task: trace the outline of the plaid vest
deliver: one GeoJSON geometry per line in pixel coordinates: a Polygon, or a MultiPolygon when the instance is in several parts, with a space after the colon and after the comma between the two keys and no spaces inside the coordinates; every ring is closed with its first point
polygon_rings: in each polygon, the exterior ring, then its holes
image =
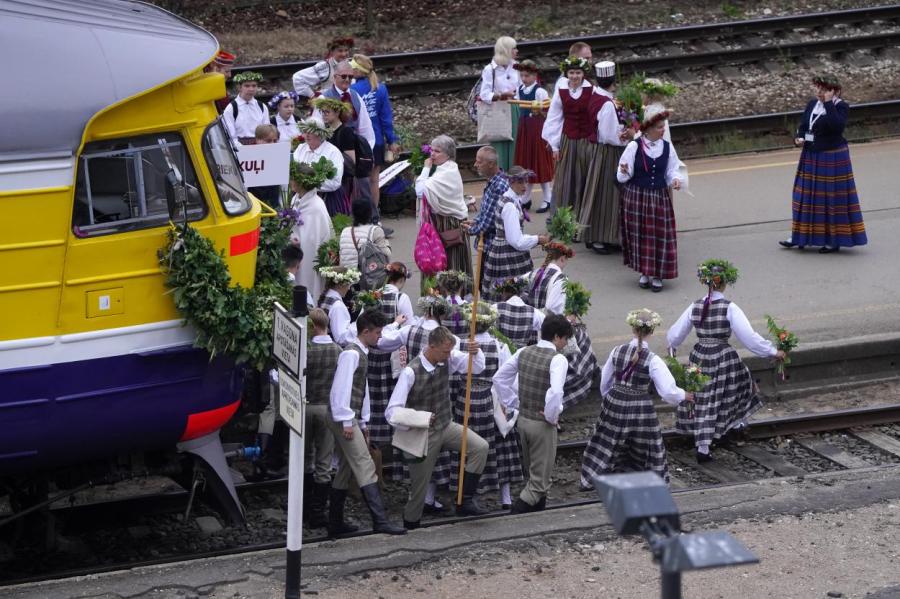
{"type": "Polygon", "coordinates": [[[624,391],[642,395],[648,393],[651,380],[649,369],[650,360],[654,354],[647,349],[642,348],[636,367],[631,368],[633,352],[633,348],[628,344],[622,344],[613,350],[612,359],[614,370],[614,386],[624,391]]]}
{"type": "MultiPolygon", "coordinates": [[[[500,199],[497,204],[494,220],[495,228],[495,239],[500,240],[505,240],[505,231],[502,213],[504,206],[509,202],[513,201],[512,199],[504,195],[500,199]]],[[[524,220],[522,209],[518,208],[520,228],[523,226],[524,220]]]]}
{"type": "Polygon", "coordinates": [[[320,303],[318,307],[325,311],[326,315],[330,314],[330,310],[333,305],[341,300],[337,299],[332,296],[325,296],[323,300],[320,303]]]}
{"type": "Polygon", "coordinates": [[[540,413],[544,410],[546,399],[546,393],[550,388],[550,365],[552,360],[557,354],[556,349],[534,346],[530,346],[522,350],[518,358],[518,385],[521,416],[535,420],[544,420],[540,413]]]}
{"type": "Polygon", "coordinates": [[[563,282],[567,280],[567,275],[561,271],[555,270],[551,273],[544,273],[537,285],[534,284],[536,273],[532,278],[529,284],[528,294],[525,300],[527,303],[537,309],[544,309],[546,305],[549,288],[552,281],[557,279],[563,282]]]}
{"type": "Polygon", "coordinates": [[[713,340],[727,342],[731,335],[731,327],[726,314],[731,301],[722,298],[711,301],[706,316],[701,324],[701,317],[705,298],[694,302],[691,317],[692,324],[695,329],[698,340],[713,340]]]}
{"type": "Polygon", "coordinates": [[[449,378],[449,369],[447,364],[436,366],[432,372],[428,372],[423,365],[421,357],[417,357],[408,364],[415,376],[415,381],[407,397],[406,407],[414,410],[431,412],[436,416],[432,426],[432,430],[442,430],[451,422],[451,408],[449,378]]]}
{"type": "Polygon", "coordinates": [[[407,341],[407,348],[408,360],[410,361],[414,358],[418,357],[428,344],[428,339],[431,331],[425,329],[420,325],[413,325],[410,330],[407,341]]]}
{"type": "Polygon", "coordinates": [[[355,342],[351,342],[345,351],[356,351],[359,355],[359,363],[353,375],[352,388],[351,392],[350,407],[354,412],[357,419],[360,418],[360,414],[367,385],[367,355],[355,342]]]}
{"type": "Polygon", "coordinates": [[[329,404],[331,387],[333,382],[337,364],[337,360],[341,352],[341,348],[334,341],[326,344],[312,343],[308,346],[307,353],[306,386],[307,401],[311,404],[329,404]]]}
{"type": "Polygon", "coordinates": [[[500,302],[495,304],[498,314],[496,325],[499,331],[509,338],[518,349],[536,343],[537,335],[533,328],[534,307],[527,305],[517,305],[506,302],[500,302]]]}
{"type": "MultiPolygon", "coordinates": [[[[392,323],[397,316],[398,312],[398,294],[392,292],[390,293],[384,293],[382,296],[379,308],[382,313],[383,313],[392,323]]],[[[388,355],[392,353],[391,351],[387,351],[374,348],[370,348],[370,354],[388,355]]]]}

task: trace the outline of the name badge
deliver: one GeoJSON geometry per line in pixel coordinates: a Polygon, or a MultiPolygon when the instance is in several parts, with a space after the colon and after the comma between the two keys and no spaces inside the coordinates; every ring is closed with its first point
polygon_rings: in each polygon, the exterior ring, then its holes
{"type": "Polygon", "coordinates": [[[804,137],[804,140],[807,142],[814,142],[814,134],[810,133],[806,133],[804,137]]]}

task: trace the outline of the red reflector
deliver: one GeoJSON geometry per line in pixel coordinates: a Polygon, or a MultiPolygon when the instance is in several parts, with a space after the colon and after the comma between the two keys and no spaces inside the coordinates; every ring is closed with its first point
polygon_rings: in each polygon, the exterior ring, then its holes
{"type": "Polygon", "coordinates": [[[189,415],[188,420],[180,441],[186,441],[204,436],[220,429],[234,414],[240,405],[240,399],[233,403],[223,407],[211,410],[189,415]]]}
{"type": "Polygon", "coordinates": [[[235,236],[230,238],[230,256],[234,256],[250,252],[257,248],[260,234],[260,229],[258,228],[252,231],[235,236]]]}

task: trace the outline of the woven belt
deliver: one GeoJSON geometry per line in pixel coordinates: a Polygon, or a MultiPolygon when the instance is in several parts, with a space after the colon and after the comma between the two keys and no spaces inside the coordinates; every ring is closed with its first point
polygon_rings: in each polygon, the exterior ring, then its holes
{"type": "Polygon", "coordinates": [[[624,393],[630,395],[640,396],[648,394],[646,390],[641,390],[617,384],[613,386],[613,389],[624,393]]]}
{"type": "Polygon", "coordinates": [[[697,343],[704,346],[708,346],[727,345],[728,341],[723,339],[707,338],[698,339],[697,343]]]}

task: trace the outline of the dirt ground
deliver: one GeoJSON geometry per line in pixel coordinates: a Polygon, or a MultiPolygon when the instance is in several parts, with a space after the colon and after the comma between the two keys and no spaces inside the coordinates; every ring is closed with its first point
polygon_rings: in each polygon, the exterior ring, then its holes
{"type": "MultiPolygon", "coordinates": [[[[806,599],[821,597],[860,598],[883,589],[900,585],[900,548],[896,540],[900,527],[900,503],[893,502],[851,511],[737,521],[722,528],[737,537],[761,560],[760,564],[729,569],[692,572],[684,575],[684,598],[705,599],[734,597],[736,588],[744,598],[806,599]]],[[[452,559],[443,559],[412,570],[380,572],[351,578],[327,589],[319,589],[317,597],[341,599],[353,596],[390,599],[457,598],[464,588],[466,597],[496,597],[590,599],[643,599],[659,596],[658,567],[652,563],[643,540],[621,539],[610,543],[594,544],[587,540],[554,546],[526,540],[521,548],[476,548],[452,559]]],[[[900,596],[885,592],[881,597],[900,596]]]]}

